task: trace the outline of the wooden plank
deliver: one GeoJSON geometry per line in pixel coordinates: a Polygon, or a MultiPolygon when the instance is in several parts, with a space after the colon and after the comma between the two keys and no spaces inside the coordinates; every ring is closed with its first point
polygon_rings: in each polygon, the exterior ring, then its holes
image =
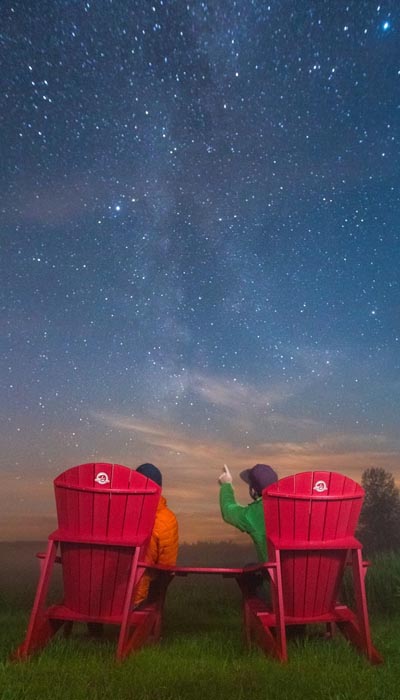
{"type": "MultiPolygon", "coordinates": [[[[122,614],[123,598],[114,602],[114,598],[120,594],[120,587],[118,583],[119,577],[124,575],[119,566],[120,551],[120,547],[107,547],[105,550],[103,576],[103,584],[101,592],[101,609],[104,614],[111,616],[114,610],[118,610],[118,614],[122,614]]],[[[125,518],[127,498],[127,494],[115,494],[111,493],[110,495],[107,527],[108,531],[108,536],[111,540],[116,537],[122,538],[125,518]]],[[[129,486],[131,470],[121,465],[113,465],[112,475],[111,480],[113,489],[127,489],[129,486]]]]}
{"type": "MultiPolygon", "coordinates": [[[[323,614],[327,611],[331,610],[334,602],[331,598],[330,582],[337,574],[337,552],[327,554],[325,550],[321,552],[318,565],[318,570],[316,576],[319,583],[315,591],[314,604],[308,611],[316,616],[323,614]]],[[[322,526],[321,538],[322,542],[336,539],[337,519],[340,510],[341,501],[337,500],[330,501],[324,499],[324,520],[322,526]]],[[[321,498],[330,495],[336,494],[337,490],[332,478],[332,474],[318,474],[315,478],[315,484],[314,489],[319,482],[326,485],[327,490],[321,491],[321,498]]],[[[314,498],[318,499],[318,491],[314,498]]]]}
{"type": "MultiPolygon", "coordinates": [[[[292,552],[293,564],[293,589],[292,604],[289,613],[304,615],[304,611],[307,589],[307,577],[308,555],[302,552],[292,552]]],[[[294,541],[307,540],[309,536],[309,525],[310,505],[309,500],[301,500],[296,497],[294,517],[295,518],[294,537],[294,541]]],[[[294,476],[294,491],[296,496],[299,493],[307,493],[311,494],[312,482],[312,473],[303,473],[294,476]]]]}
{"type": "Polygon", "coordinates": [[[80,547],[76,545],[72,545],[68,543],[60,543],[62,568],[64,591],[64,600],[66,605],[73,610],[78,611],[80,608],[80,580],[79,576],[80,564],[80,547]]]}
{"type": "MultiPolygon", "coordinates": [[[[92,535],[102,539],[108,537],[109,521],[110,491],[112,484],[113,468],[112,464],[97,463],[95,466],[93,480],[97,490],[92,497],[93,504],[92,535]]],[[[103,596],[109,595],[108,586],[104,578],[106,552],[108,548],[105,546],[92,546],[91,553],[91,562],[90,579],[91,583],[89,605],[90,614],[94,617],[98,617],[102,615],[102,604],[103,596]]]]}
{"type": "MultiPolygon", "coordinates": [[[[331,473],[329,495],[340,495],[341,500],[327,502],[327,515],[324,532],[324,538],[328,540],[353,537],[354,533],[355,522],[350,516],[354,508],[358,509],[359,502],[347,497],[355,495],[358,485],[352,480],[341,474],[331,473]]],[[[315,611],[319,613],[333,608],[337,597],[345,565],[346,553],[338,551],[336,556],[325,554],[326,565],[320,575],[321,587],[317,597],[315,611]]]]}
{"type": "MultiPolygon", "coordinates": [[[[310,486],[309,501],[309,506],[308,541],[322,540],[326,511],[326,501],[318,499],[319,493],[315,489],[319,483],[326,483],[326,474],[323,472],[316,472],[313,476],[313,482],[310,486]]],[[[318,578],[320,569],[321,558],[321,554],[317,552],[309,552],[307,555],[306,572],[306,583],[303,609],[302,614],[307,617],[313,615],[315,600],[319,584],[318,578]]]]}
{"type": "Polygon", "coordinates": [[[122,615],[123,611],[126,592],[129,580],[132,560],[134,552],[134,548],[119,548],[116,558],[115,567],[116,572],[112,594],[110,615],[122,615]]]}
{"type": "MultiPolygon", "coordinates": [[[[108,529],[108,533],[110,538],[116,537],[123,538],[126,509],[128,494],[115,494],[111,493],[110,498],[108,529]]],[[[128,469],[119,465],[114,465],[112,484],[113,488],[120,489],[128,489],[130,482],[131,470],[128,469]]]]}
{"type": "MultiPolygon", "coordinates": [[[[161,490],[154,482],[149,479],[145,479],[145,488],[149,492],[140,499],[131,498],[127,504],[126,523],[127,528],[131,527],[133,532],[139,536],[145,533],[151,533],[154,523],[155,516],[160,496],[161,490]]],[[[136,486],[143,485],[143,475],[133,472],[131,476],[130,484],[133,490],[136,486]]]]}
{"type": "MultiPolygon", "coordinates": [[[[294,560],[292,555],[281,556],[281,572],[283,584],[283,594],[285,610],[291,610],[295,602],[295,577],[294,560]]],[[[279,522],[280,538],[292,541],[295,537],[295,500],[293,498],[284,500],[279,498],[278,502],[279,522]]]]}
{"type": "MultiPolygon", "coordinates": [[[[82,491],[78,492],[79,525],[79,532],[81,536],[89,535],[89,536],[93,534],[93,502],[94,496],[92,492],[82,491]]],[[[84,465],[79,470],[79,486],[83,487],[88,486],[93,486],[96,471],[96,467],[95,463],[90,465],[84,465]]],[[[73,491],[71,489],[70,494],[72,495],[73,491]]]]}
{"type": "Polygon", "coordinates": [[[68,488],[59,488],[58,486],[67,486],[70,484],[77,485],[79,481],[78,469],[74,468],[62,474],[54,481],[57,510],[58,524],[60,530],[68,532],[79,531],[79,518],[78,495],[75,491],[73,498],[68,492],[68,488]]]}

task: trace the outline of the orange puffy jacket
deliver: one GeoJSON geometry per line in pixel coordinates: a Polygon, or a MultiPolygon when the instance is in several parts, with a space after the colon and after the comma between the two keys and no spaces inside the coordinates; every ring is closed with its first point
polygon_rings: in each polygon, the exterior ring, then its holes
{"type": "MultiPolygon", "coordinates": [[[[168,566],[173,566],[176,564],[178,551],[178,523],[175,515],[167,506],[166,499],[161,495],[158,505],[153,530],[146,554],[145,561],[151,564],[158,564],[168,566]]],[[[150,582],[157,576],[156,572],[145,572],[140,581],[134,594],[133,604],[136,607],[147,598],[150,582]]]]}

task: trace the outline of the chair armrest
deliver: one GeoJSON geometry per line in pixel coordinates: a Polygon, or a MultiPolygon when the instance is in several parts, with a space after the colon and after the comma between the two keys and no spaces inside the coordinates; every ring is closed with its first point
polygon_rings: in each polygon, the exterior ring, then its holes
{"type": "Polygon", "coordinates": [[[190,574],[218,574],[228,576],[235,576],[242,573],[242,568],[204,567],[176,566],[168,566],[153,564],[149,564],[145,562],[139,562],[138,566],[141,568],[144,567],[150,570],[168,573],[174,576],[186,576],[190,574]]]}
{"type": "Polygon", "coordinates": [[[263,562],[265,563],[261,563],[252,565],[248,565],[243,568],[242,571],[243,574],[250,573],[255,573],[261,571],[265,571],[272,568],[276,568],[276,562],[263,562]]]}
{"type": "MultiPolygon", "coordinates": [[[[36,558],[41,559],[39,560],[44,560],[46,556],[46,553],[44,552],[40,552],[36,554],[36,558]]],[[[60,556],[56,556],[55,561],[57,563],[61,563],[61,558],[60,556]]],[[[40,562],[41,564],[43,563],[41,562],[40,562]]]]}
{"type": "Polygon", "coordinates": [[[161,565],[152,564],[148,564],[145,562],[139,562],[138,566],[141,568],[146,568],[150,570],[169,573],[173,576],[186,576],[190,574],[202,574],[221,575],[225,577],[237,577],[277,567],[275,563],[264,563],[243,567],[230,568],[224,567],[201,567],[179,566],[174,566],[170,567],[161,565]]]}

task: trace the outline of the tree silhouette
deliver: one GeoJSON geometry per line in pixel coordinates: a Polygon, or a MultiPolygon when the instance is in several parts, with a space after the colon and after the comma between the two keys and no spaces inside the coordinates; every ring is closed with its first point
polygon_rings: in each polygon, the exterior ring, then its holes
{"type": "Polygon", "coordinates": [[[400,549],[400,500],[399,491],[395,484],[393,475],[382,468],[374,467],[363,471],[361,483],[365,491],[364,503],[360,516],[358,534],[367,552],[372,553],[400,549]]]}

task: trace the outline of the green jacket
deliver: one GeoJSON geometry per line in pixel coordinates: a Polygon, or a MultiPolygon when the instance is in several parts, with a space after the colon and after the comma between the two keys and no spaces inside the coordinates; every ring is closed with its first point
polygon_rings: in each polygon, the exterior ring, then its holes
{"type": "Polygon", "coordinates": [[[231,484],[222,484],[220,487],[220,508],[223,519],[228,523],[249,534],[253,540],[255,545],[259,562],[267,561],[266,538],[266,534],[264,518],[263,503],[261,497],[252,503],[246,506],[239,505],[236,501],[233,488],[231,484]]]}

